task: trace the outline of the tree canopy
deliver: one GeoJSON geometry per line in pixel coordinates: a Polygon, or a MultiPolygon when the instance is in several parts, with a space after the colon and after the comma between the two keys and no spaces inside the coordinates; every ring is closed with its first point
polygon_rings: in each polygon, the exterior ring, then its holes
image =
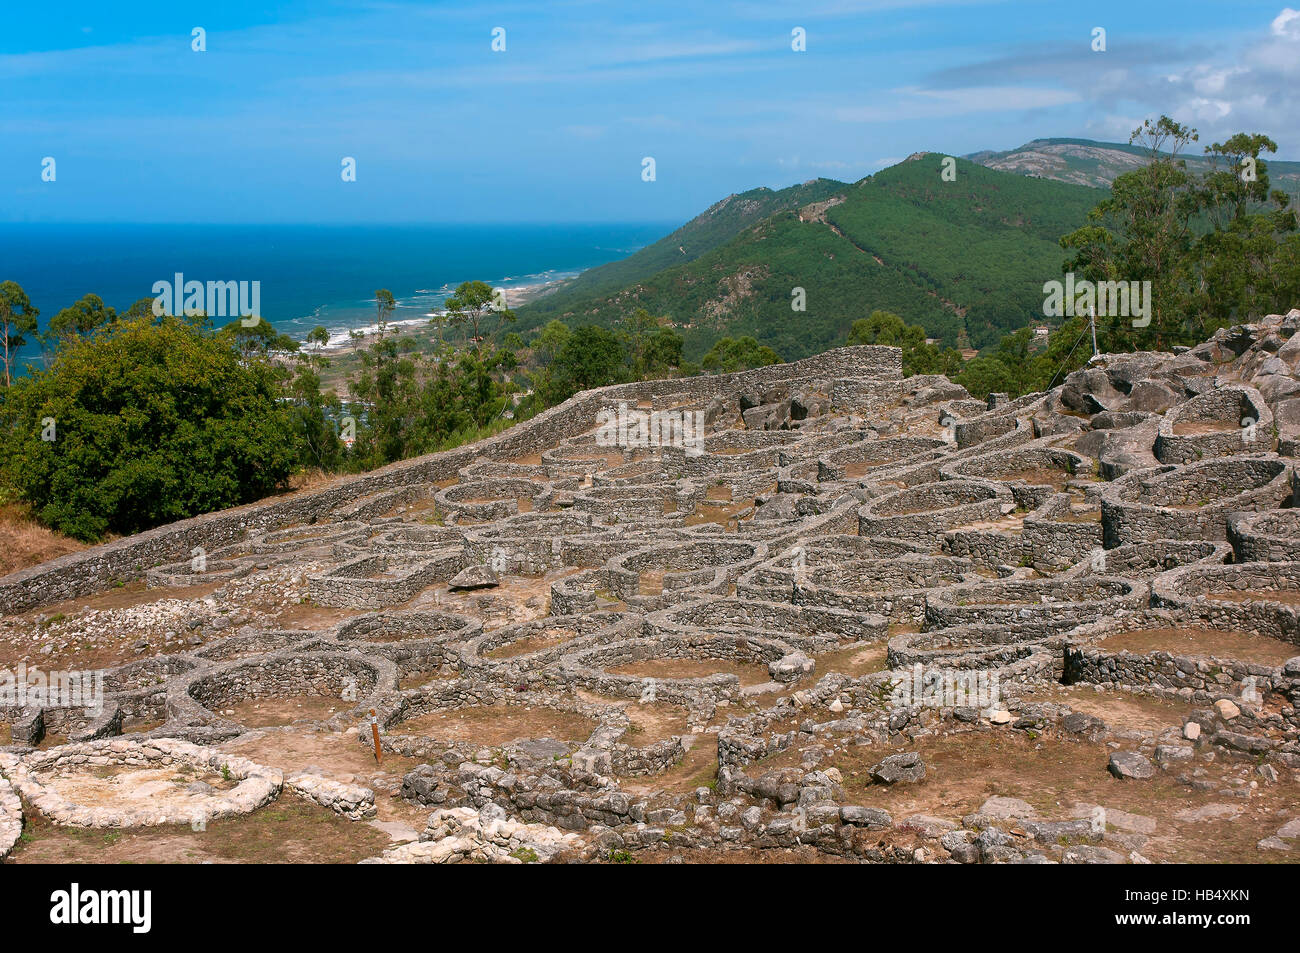
{"type": "Polygon", "coordinates": [[[68,341],[48,369],[18,380],[4,396],[5,475],[45,524],[82,540],[93,540],[107,533],[132,533],[170,521],[257,499],[283,485],[297,461],[295,433],[289,411],[277,402],[278,388],[267,365],[242,363],[237,353],[218,339],[181,320],[139,318],[68,341]]]}
{"type": "Polygon", "coordinates": [[[781,357],[770,347],[761,344],[752,336],[743,336],[738,339],[727,337],[719,339],[701,359],[701,365],[704,369],[723,373],[727,373],[780,363],[781,357]]]}

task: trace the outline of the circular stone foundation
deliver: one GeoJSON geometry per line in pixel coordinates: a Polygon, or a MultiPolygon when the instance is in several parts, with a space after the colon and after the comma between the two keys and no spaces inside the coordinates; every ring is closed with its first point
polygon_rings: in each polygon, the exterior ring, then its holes
{"type": "Polygon", "coordinates": [[[2,765],[20,794],[39,812],[60,825],[97,828],[113,828],[184,824],[196,825],[251,813],[278,797],[282,784],[281,772],[213,749],[173,739],[142,741],[114,739],[58,747],[11,760],[2,765]]]}
{"type": "Polygon", "coordinates": [[[1065,635],[1063,683],[1108,684],[1158,695],[1177,696],[1205,706],[1219,698],[1266,694],[1285,664],[1300,652],[1293,644],[1253,632],[1217,628],[1195,611],[1157,608],[1081,626],[1065,635]]]}
{"type": "Polygon", "coordinates": [[[1163,464],[1182,463],[1214,457],[1265,452],[1273,449],[1273,415],[1260,393],[1251,387],[1226,386],[1199,395],[1177,407],[1161,420],[1153,451],[1156,458],[1163,464]]]}
{"type": "Polygon", "coordinates": [[[397,669],[389,659],[322,652],[271,656],[259,662],[240,662],[195,674],[168,688],[168,713],[174,720],[201,724],[217,718],[248,728],[237,717],[261,711],[266,717],[254,717],[261,728],[283,723],[303,719],[327,721],[369,704],[377,693],[396,689],[397,669]]]}
{"type": "Polygon", "coordinates": [[[1154,539],[1227,540],[1227,518],[1237,513],[1277,509],[1291,496],[1291,464],[1276,457],[1245,457],[1133,471],[1108,485],[1102,492],[1102,521],[1105,548],[1111,549],[1127,543],[1144,542],[1154,539]]]}
{"type": "Polygon", "coordinates": [[[1017,507],[1007,485],[973,480],[953,480],[922,484],[882,496],[865,504],[858,512],[860,536],[884,536],[932,545],[949,529],[989,521],[996,521],[1017,507]]]}
{"type": "Polygon", "coordinates": [[[1300,510],[1288,509],[1236,516],[1228,522],[1228,536],[1238,560],[1244,562],[1261,560],[1274,561],[1289,561],[1300,560],[1300,510]]]}
{"type": "Polygon", "coordinates": [[[615,596],[630,604],[654,607],[654,603],[689,595],[718,591],[737,578],[748,565],[766,556],[766,547],[764,543],[700,539],[696,542],[671,544],[635,550],[612,559],[607,570],[608,585],[615,596]]]}
{"type": "Polygon", "coordinates": [[[469,640],[480,634],[483,625],[476,620],[458,614],[435,611],[416,611],[372,614],[349,620],[336,629],[337,638],[343,643],[360,642],[374,644],[386,644],[428,640],[440,643],[451,643],[469,640]]]}
{"type": "Polygon", "coordinates": [[[945,480],[982,480],[1008,483],[1018,505],[1025,508],[1035,508],[1054,492],[1062,492],[1075,480],[1097,480],[1094,462],[1073,451],[1047,447],[1035,447],[980,455],[941,468],[940,475],[945,480]]]}
{"type": "Polygon", "coordinates": [[[1114,577],[1090,576],[1073,579],[1015,580],[993,582],[981,585],[954,587],[927,594],[925,613],[927,629],[978,624],[1004,624],[1038,622],[1060,629],[1069,628],[1126,610],[1145,609],[1149,600],[1146,587],[1131,581],[1114,577]]]}
{"type": "Polygon", "coordinates": [[[582,644],[601,643],[627,638],[640,632],[641,617],[622,613],[603,613],[584,615],[552,616],[494,630],[479,637],[465,645],[462,651],[462,662],[465,667],[512,673],[537,670],[573,650],[575,642],[582,644]]]}
{"type": "Polygon", "coordinates": [[[1219,566],[1197,565],[1177,569],[1156,578],[1152,585],[1152,602],[1155,606],[1179,609],[1205,621],[1213,628],[1258,633],[1287,643],[1300,644],[1300,561],[1284,562],[1251,562],[1219,566]]]}
{"type": "MultiPolygon", "coordinates": [[[[383,750],[409,757],[472,760],[483,750],[548,738],[571,752],[605,736],[610,742],[624,731],[628,718],[615,706],[600,706],[547,694],[517,691],[467,679],[446,683],[438,683],[402,693],[396,702],[385,706],[378,716],[383,750]]],[[[359,733],[358,740],[365,748],[373,747],[369,732],[359,733]]]]}
{"type": "MultiPolygon", "coordinates": [[[[630,640],[588,649],[562,659],[546,676],[560,684],[577,684],[606,696],[667,702],[681,705],[695,712],[710,712],[721,701],[739,701],[750,688],[773,681],[771,665],[795,654],[790,646],[776,640],[741,635],[695,636],[687,637],[664,634],[652,641],[630,640]]],[[[813,665],[809,659],[805,670],[784,672],[783,679],[790,682],[811,672],[813,665]]]]}
{"type": "Polygon", "coordinates": [[[1054,633],[1051,627],[1043,624],[1001,625],[983,625],[977,624],[942,629],[919,633],[905,633],[890,639],[888,651],[888,666],[895,669],[918,665],[959,669],[994,668],[1016,662],[1044,649],[1045,643],[1054,633]]]}
{"type": "Polygon", "coordinates": [[[447,513],[466,519],[480,521],[497,520],[520,513],[527,513],[539,508],[550,492],[547,486],[527,479],[511,478],[498,478],[460,483],[438,491],[434,498],[437,506],[447,513]]]}
{"type": "Polygon", "coordinates": [[[1131,543],[1108,550],[1096,549],[1068,572],[1067,576],[1116,575],[1127,578],[1148,580],[1159,574],[1181,566],[1199,563],[1213,564],[1225,562],[1230,553],[1226,544],[1207,541],[1156,540],[1148,542],[1131,543]]]}
{"type": "Polygon", "coordinates": [[[1162,652],[1178,656],[1209,659],[1214,658],[1227,658],[1251,664],[1273,667],[1279,666],[1300,652],[1295,644],[1280,641],[1267,636],[1253,636],[1242,632],[1217,630],[1195,625],[1182,626],[1173,625],[1166,627],[1112,632],[1094,643],[1096,647],[1107,652],[1125,652],[1142,655],[1162,652]]]}

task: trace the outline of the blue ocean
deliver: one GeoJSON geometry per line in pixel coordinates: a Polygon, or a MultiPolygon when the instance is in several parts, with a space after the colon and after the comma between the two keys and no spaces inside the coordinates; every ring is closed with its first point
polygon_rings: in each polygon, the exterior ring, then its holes
{"type": "Polygon", "coordinates": [[[0,280],[17,280],[40,311],[42,328],[50,317],[89,292],[121,311],[152,293],[153,285],[182,273],[187,281],[260,281],[261,314],[279,330],[301,340],[317,324],[328,328],[333,340],[345,340],[349,330],[367,327],[375,320],[374,291],[387,287],[399,302],[394,321],[417,321],[438,307],[462,280],[482,280],[508,290],[557,280],[627,255],[669,233],[678,223],[622,224],[369,226],[34,224],[0,224],[0,280]]]}

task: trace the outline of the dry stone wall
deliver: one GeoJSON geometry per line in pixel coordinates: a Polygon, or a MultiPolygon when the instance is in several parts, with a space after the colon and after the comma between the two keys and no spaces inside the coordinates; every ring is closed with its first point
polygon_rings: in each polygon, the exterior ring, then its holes
{"type": "Polygon", "coordinates": [[[856,763],[871,785],[920,784],[931,770],[919,748],[947,740],[1068,738],[1112,750],[1134,737],[1071,705],[1067,688],[1147,693],[1189,704],[1198,739],[1158,737],[1161,763],[1266,763],[1280,785],[1300,766],[1300,659],[1279,656],[1300,643],[1295,507],[1300,489],[1287,420],[1264,395],[1279,393],[1277,366],[1254,357],[1300,330],[1299,311],[1177,355],[1107,356],[1043,395],[970,395],[942,377],[903,378],[897,349],[859,347],[739,374],[644,383],[586,392],[494,438],[314,490],[174,524],[0,579],[2,613],[33,640],[58,626],[39,607],[118,591],[115,583],[147,580],[139,599],[182,603],[165,630],[107,665],[97,708],[39,699],[0,705],[12,736],[0,755],[0,857],[14,843],[26,808],[74,826],[181,823],[181,812],[112,806],[97,814],[58,792],[98,768],[217,771],[232,787],[193,802],[213,818],[259,809],[282,790],[355,822],[372,818],[383,795],[438,809],[418,842],[384,852],[381,862],[515,861],[577,852],[585,859],[680,847],[716,850],[810,849],[861,862],[1125,860],[1070,819],[1021,818],[1024,839],[1001,831],[1008,805],[993,801],[959,822],[855,804],[842,764],[856,763]],[[395,793],[317,768],[287,772],[228,756],[220,746],[257,741],[259,716],[283,708],[308,712],[276,730],[346,738],[351,754],[417,759],[395,793]],[[704,446],[604,445],[595,438],[599,412],[617,406],[704,414],[704,446]],[[1209,649],[1116,649],[1105,639],[1164,629],[1209,631],[1209,649]],[[1241,417],[1279,438],[1242,441],[1241,417]],[[196,599],[178,593],[201,582],[211,591],[196,599]]]}

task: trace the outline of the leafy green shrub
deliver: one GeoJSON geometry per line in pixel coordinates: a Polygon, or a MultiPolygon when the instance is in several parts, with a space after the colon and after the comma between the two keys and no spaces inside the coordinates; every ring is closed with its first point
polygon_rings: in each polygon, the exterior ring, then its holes
{"type": "Polygon", "coordinates": [[[300,454],[289,405],[277,402],[275,371],[265,362],[245,362],[222,340],[183,320],[142,318],[104,327],[89,336],[68,340],[50,367],[15,382],[1,404],[5,476],[44,524],[82,540],[96,540],[108,532],[127,534],[194,515],[256,500],[284,484],[300,454]]]}

